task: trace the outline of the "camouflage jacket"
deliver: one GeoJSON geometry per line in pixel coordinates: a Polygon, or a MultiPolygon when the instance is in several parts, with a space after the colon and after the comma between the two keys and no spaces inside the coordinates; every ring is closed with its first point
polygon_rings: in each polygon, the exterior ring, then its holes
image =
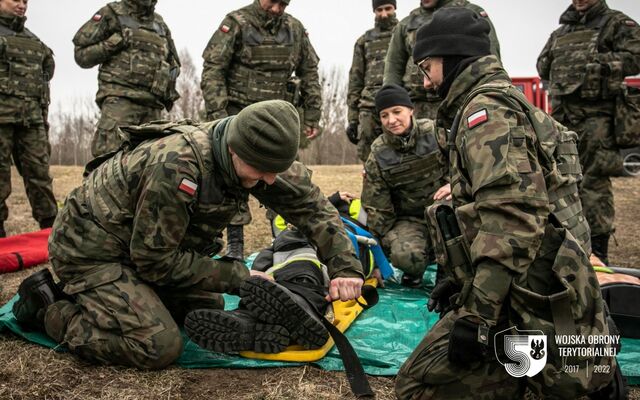
{"type": "Polygon", "coordinates": [[[309,39],[308,34],[301,22],[286,13],[278,19],[272,19],[260,8],[259,0],[255,0],[252,4],[228,14],[214,33],[203,53],[204,63],[201,84],[208,120],[227,116],[226,108],[229,100],[243,107],[259,101],[277,99],[287,100],[304,109],[304,123],[309,126],[317,127],[320,119],[321,101],[321,91],[318,72],[319,59],[309,39]],[[292,78],[294,74],[300,80],[299,87],[292,78]]]}
{"type": "MultiPolygon", "coordinates": [[[[471,100],[462,112],[455,141],[450,148],[451,186],[454,206],[461,231],[470,248],[470,261],[475,270],[474,288],[476,313],[496,322],[503,301],[509,290],[513,276],[525,273],[533,261],[542,241],[550,209],[548,195],[542,168],[538,162],[535,145],[536,134],[521,111],[502,99],[487,94],[479,94],[471,100]],[[486,276],[492,277],[489,281],[481,281],[486,276]]],[[[483,84],[489,83],[510,82],[508,75],[497,58],[492,55],[479,59],[466,68],[455,80],[439,111],[439,117],[447,119],[454,115],[463,104],[470,91],[483,84]]]]}
{"type": "Polygon", "coordinates": [[[91,272],[96,265],[121,264],[132,266],[144,281],[160,286],[181,287],[199,287],[206,290],[225,292],[235,289],[249,273],[243,264],[215,260],[211,258],[219,249],[218,243],[222,233],[250,192],[262,203],[284,216],[310,238],[317,247],[319,257],[327,266],[332,277],[362,277],[362,269],[336,210],[311,181],[311,173],[305,166],[297,162],[287,171],[279,175],[273,185],[260,184],[249,191],[242,188],[232,166],[226,147],[224,125],[216,129],[224,120],[198,125],[168,123],[166,128],[176,133],[158,139],[146,141],[129,151],[122,150],[89,173],[82,185],[70,193],[55,225],[49,243],[50,256],[69,268],[59,271],[62,279],[91,272]]]}
{"type": "Polygon", "coordinates": [[[55,67],[52,51],[31,32],[23,26],[26,18],[0,13],[0,55],[4,61],[0,73],[0,123],[42,124],[46,122],[49,103],[49,83],[53,75],[55,67]]]}
{"type": "Polygon", "coordinates": [[[366,173],[362,193],[362,204],[367,213],[367,225],[371,231],[379,237],[384,236],[393,226],[397,220],[406,220],[426,224],[424,215],[425,207],[433,203],[433,194],[446,183],[447,169],[447,161],[441,149],[445,144],[438,141],[444,135],[437,135],[434,121],[427,119],[413,120],[409,137],[401,137],[386,131],[373,142],[370,155],[365,164],[366,173]]]}
{"type": "Polygon", "coordinates": [[[375,95],[378,89],[382,86],[384,70],[384,64],[388,45],[391,39],[392,30],[397,24],[397,20],[394,16],[387,27],[377,21],[374,28],[367,31],[361,36],[357,40],[354,47],[352,63],[349,73],[349,79],[347,99],[348,111],[348,122],[357,122],[359,109],[362,108],[375,109],[375,95]]]}
{"type": "Polygon", "coordinates": [[[435,91],[427,92],[423,86],[423,76],[419,71],[412,58],[412,54],[415,43],[417,30],[432,18],[434,12],[443,7],[464,7],[472,10],[488,20],[491,27],[490,37],[492,54],[500,55],[499,44],[495,30],[485,11],[480,7],[465,0],[439,0],[437,6],[431,10],[420,7],[415,9],[396,26],[387,52],[384,73],[384,84],[399,84],[409,91],[411,97],[414,102],[435,101],[441,100],[435,91]]]}
{"type": "Polygon", "coordinates": [[[145,106],[170,110],[174,102],[179,96],[175,90],[175,84],[180,71],[180,61],[169,29],[159,14],[155,13],[149,16],[140,16],[128,0],[124,0],[110,3],[103,7],[88,21],[82,26],[73,38],[75,59],[78,65],[84,68],[89,68],[100,64],[98,77],[99,87],[95,100],[100,105],[107,96],[124,97],[145,106]]]}
{"type": "Polygon", "coordinates": [[[552,96],[552,105],[555,116],[575,122],[584,116],[605,113],[611,115],[613,106],[613,98],[619,93],[624,77],[640,73],[640,29],[635,22],[623,13],[609,8],[604,0],[601,0],[581,16],[572,5],[560,17],[561,27],[553,32],[539,56],[537,63],[538,72],[543,80],[548,81],[548,87],[552,96]]]}

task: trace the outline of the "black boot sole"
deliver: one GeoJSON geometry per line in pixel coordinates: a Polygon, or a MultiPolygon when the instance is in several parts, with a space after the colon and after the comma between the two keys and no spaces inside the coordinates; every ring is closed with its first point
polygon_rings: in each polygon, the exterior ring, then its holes
{"type": "Polygon", "coordinates": [[[29,311],[30,307],[28,303],[32,296],[37,296],[41,298],[37,301],[43,305],[50,305],[57,300],[57,293],[58,289],[49,270],[44,269],[31,275],[22,281],[18,289],[19,298],[13,306],[12,310],[17,320],[23,327],[37,331],[44,331],[43,319],[46,308],[39,309],[35,314],[29,311]],[[41,287],[49,287],[52,291],[46,294],[33,289],[41,287]]]}
{"type": "Polygon", "coordinates": [[[283,326],[257,322],[227,311],[211,309],[200,309],[190,312],[187,316],[184,323],[185,331],[189,338],[201,347],[219,353],[235,353],[243,351],[252,351],[262,353],[280,353],[290,344],[290,334],[283,326]]]}
{"type": "Polygon", "coordinates": [[[271,281],[257,277],[251,277],[242,283],[240,290],[240,295],[246,308],[259,320],[275,324],[283,325],[290,333],[293,343],[301,345],[307,349],[313,349],[321,347],[326,343],[329,337],[328,332],[318,317],[312,314],[310,306],[304,307],[294,300],[294,294],[286,288],[271,281]]]}

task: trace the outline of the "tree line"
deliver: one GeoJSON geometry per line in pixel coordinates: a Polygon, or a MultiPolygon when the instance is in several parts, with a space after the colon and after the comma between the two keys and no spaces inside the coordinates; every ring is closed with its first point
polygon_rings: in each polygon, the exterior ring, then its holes
{"type": "MultiPolygon", "coordinates": [[[[347,122],[347,108],[346,104],[347,86],[346,74],[342,68],[333,67],[329,69],[320,71],[322,90],[322,113],[320,123],[321,135],[305,149],[300,151],[300,161],[310,165],[338,165],[358,163],[356,147],[349,142],[344,132],[347,122]]],[[[99,109],[91,98],[78,98],[71,100],[71,107],[53,112],[49,117],[49,138],[51,145],[51,165],[84,165],[91,160],[91,142],[99,116],[99,109]]],[[[184,48],[180,53],[182,65],[181,72],[177,82],[177,89],[181,96],[174,105],[171,111],[163,115],[163,119],[178,120],[186,118],[196,121],[204,121],[204,103],[200,85],[200,75],[192,57],[184,48]]]]}

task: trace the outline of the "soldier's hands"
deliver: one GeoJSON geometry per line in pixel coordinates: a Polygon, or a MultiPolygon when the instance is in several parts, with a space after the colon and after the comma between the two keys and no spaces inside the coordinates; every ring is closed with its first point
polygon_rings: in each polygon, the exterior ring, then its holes
{"type": "Polygon", "coordinates": [[[356,122],[351,122],[346,129],[346,134],[349,140],[352,144],[358,144],[358,123],[356,122]]]}
{"type": "Polygon", "coordinates": [[[274,280],[273,276],[267,274],[261,271],[254,270],[250,270],[250,276],[256,276],[261,278],[264,279],[273,281],[274,280]]]}
{"type": "Polygon", "coordinates": [[[335,278],[331,280],[329,288],[329,293],[326,297],[327,301],[332,301],[340,299],[342,301],[346,301],[356,299],[361,296],[361,289],[364,282],[362,278],[335,278]]]}
{"type": "Polygon", "coordinates": [[[319,129],[316,127],[305,126],[304,131],[307,138],[307,139],[312,140],[317,137],[319,133],[319,129]]]}
{"type": "Polygon", "coordinates": [[[432,291],[428,302],[427,307],[430,312],[434,311],[440,314],[441,317],[452,309],[452,304],[461,290],[451,277],[440,279],[432,291]]]}
{"type": "Polygon", "coordinates": [[[348,192],[345,192],[339,191],[339,196],[341,200],[347,202],[347,203],[351,203],[351,201],[357,198],[357,196],[348,192]]]}
{"type": "Polygon", "coordinates": [[[451,187],[450,183],[448,183],[443,186],[439,188],[433,196],[434,201],[435,200],[440,200],[444,199],[446,200],[450,200],[452,199],[451,192],[451,187]]]}

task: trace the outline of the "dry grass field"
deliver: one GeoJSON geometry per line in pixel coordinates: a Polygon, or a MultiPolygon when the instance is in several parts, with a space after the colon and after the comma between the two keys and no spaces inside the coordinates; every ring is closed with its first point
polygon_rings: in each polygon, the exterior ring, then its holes
{"type": "MultiPolygon", "coordinates": [[[[98,367],[87,364],[68,354],[61,354],[23,341],[3,332],[0,336],[0,399],[111,399],[115,400],[162,399],[223,399],[228,400],[251,399],[347,399],[352,397],[344,373],[323,371],[313,367],[241,370],[219,369],[189,370],[176,367],[150,372],[118,367],[98,367]]],[[[611,262],[619,266],[640,267],[640,235],[635,218],[640,215],[640,178],[617,178],[614,183],[617,212],[617,246],[612,243],[611,262]]],[[[327,195],[339,189],[360,194],[362,182],[359,166],[314,166],[314,180],[327,195]]],[[[12,182],[14,190],[9,200],[10,216],[5,226],[9,235],[36,230],[38,225],[33,221],[22,183],[14,170],[12,182]]],[[[252,199],[251,205],[254,220],[246,232],[246,252],[253,252],[268,244],[270,236],[263,209],[252,199]]],[[[81,181],[81,167],[52,167],[55,196],[61,204],[66,194],[81,181]]],[[[14,295],[21,280],[35,271],[35,269],[0,276],[0,304],[4,304],[14,295]]],[[[370,381],[379,399],[393,399],[393,378],[371,377],[370,381]]],[[[633,389],[631,398],[640,399],[640,390],[633,389]]]]}

